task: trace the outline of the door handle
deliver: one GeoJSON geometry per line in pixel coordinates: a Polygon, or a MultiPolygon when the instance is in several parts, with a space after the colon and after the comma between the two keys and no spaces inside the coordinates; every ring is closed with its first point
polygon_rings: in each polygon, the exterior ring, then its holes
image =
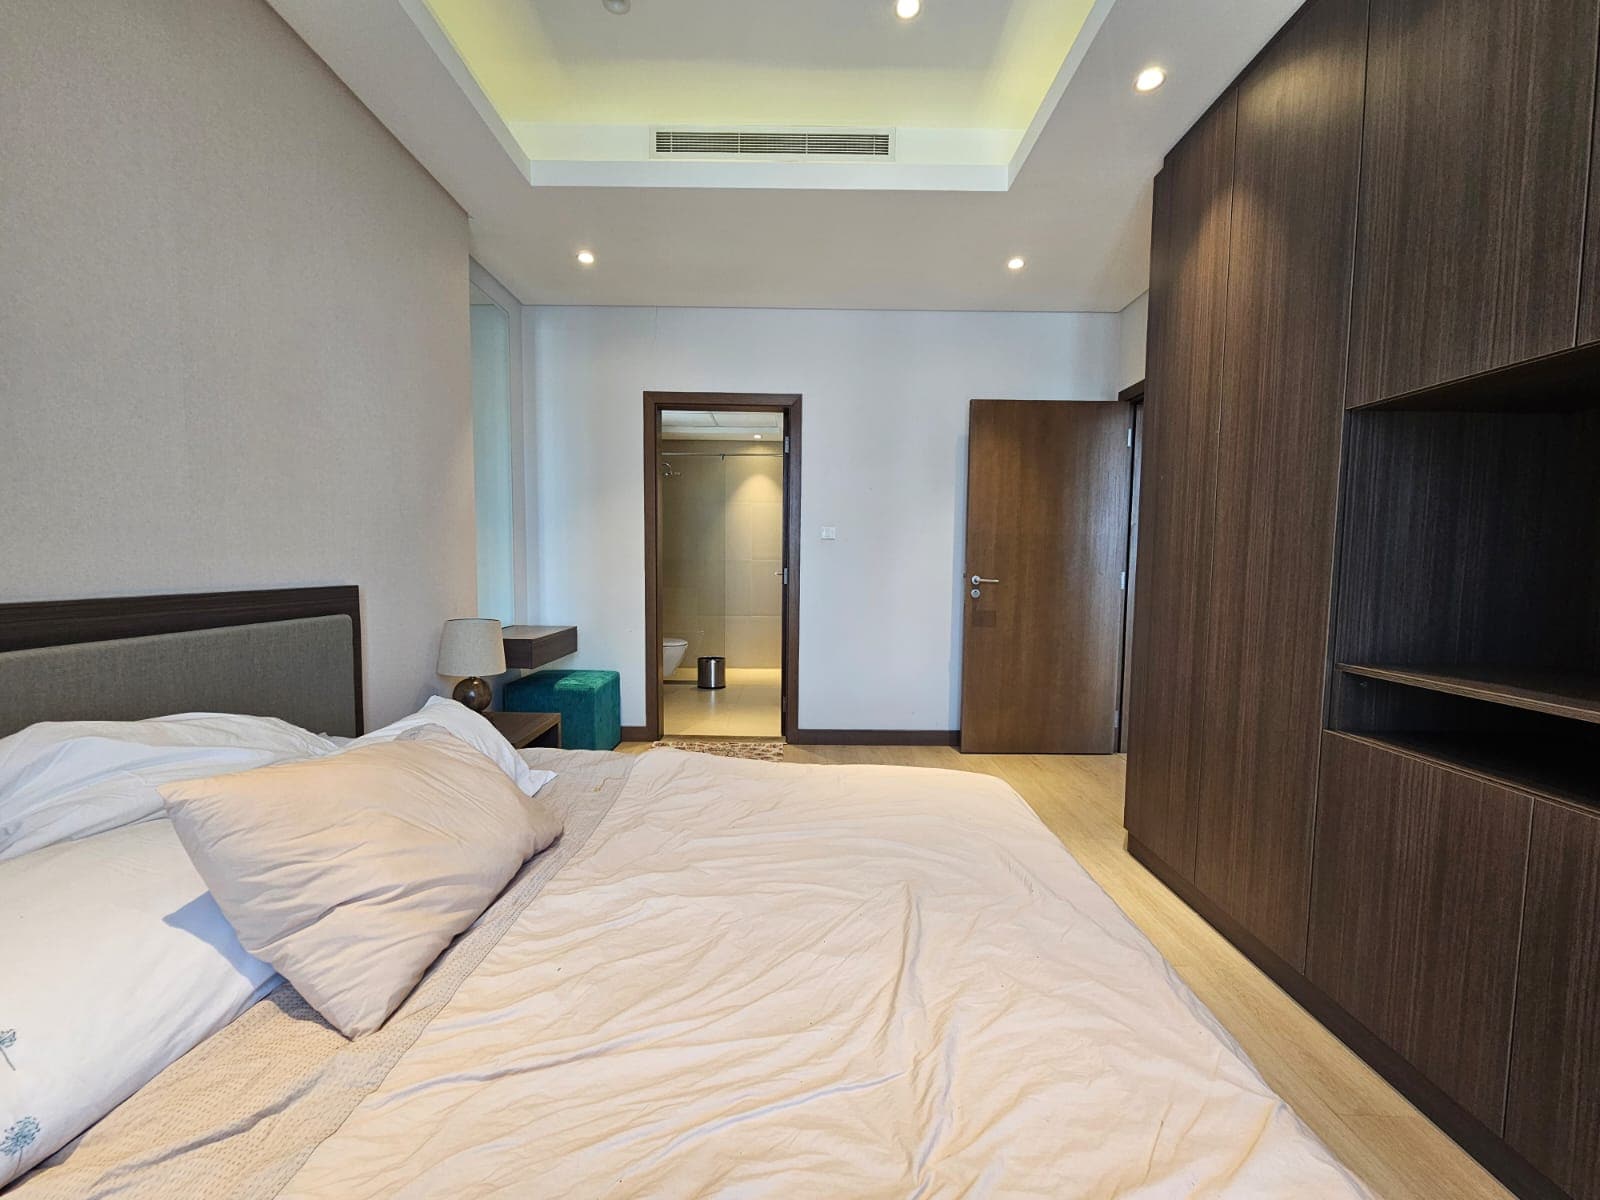
{"type": "Polygon", "coordinates": [[[978,575],[972,575],[970,582],[974,587],[984,584],[999,584],[999,579],[984,578],[978,575]]]}

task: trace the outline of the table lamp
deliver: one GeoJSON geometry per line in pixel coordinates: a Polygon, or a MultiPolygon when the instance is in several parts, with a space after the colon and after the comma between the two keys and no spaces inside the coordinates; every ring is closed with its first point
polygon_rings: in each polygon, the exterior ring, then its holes
{"type": "Polygon", "coordinates": [[[480,713],[488,709],[492,699],[492,687],[482,676],[502,674],[506,671],[501,625],[498,620],[483,618],[448,619],[444,625],[436,670],[441,676],[461,677],[452,694],[455,700],[480,713]]]}

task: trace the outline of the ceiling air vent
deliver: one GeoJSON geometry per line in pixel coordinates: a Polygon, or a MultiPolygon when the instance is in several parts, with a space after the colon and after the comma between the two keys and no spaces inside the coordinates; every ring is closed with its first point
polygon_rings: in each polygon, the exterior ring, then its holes
{"type": "Polygon", "coordinates": [[[659,128],[654,131],[653,157],[788,159],[892,159],[894,154],[893,131],[874,130],[870,131],[815,129],[709,129],[659,128]]]}

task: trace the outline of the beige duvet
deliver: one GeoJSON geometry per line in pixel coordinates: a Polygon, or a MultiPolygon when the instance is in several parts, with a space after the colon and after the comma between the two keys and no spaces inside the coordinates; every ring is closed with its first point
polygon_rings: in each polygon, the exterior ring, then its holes
{"type": "Polygon", "coordinates": [[[776,766],[657,750],[637,761],[596,830],[503,931],[359,1102],[270,1189],[282,1197],[1189,1197],[1347,1197],[1365,1194],[1264,1083],[1167,964],[1008,787],[983,775],[893,768],[776,766]]]}

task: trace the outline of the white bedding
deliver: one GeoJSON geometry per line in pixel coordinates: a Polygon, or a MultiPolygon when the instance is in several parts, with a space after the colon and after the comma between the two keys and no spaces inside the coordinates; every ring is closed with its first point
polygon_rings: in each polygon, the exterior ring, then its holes
{"type": "Polygon", "coordinates": [[[1007,786],[983,775],[893,768],[781,767],[658,750],[643,758],[595,835],[520,917],[373,1092],[310,1156],[282,1194],[295,1197],[451,1196],[658,1197],[740,1196],[1347,1197],[1366,1194],[1270,1090],[1156,951],[1007,786]]]}

